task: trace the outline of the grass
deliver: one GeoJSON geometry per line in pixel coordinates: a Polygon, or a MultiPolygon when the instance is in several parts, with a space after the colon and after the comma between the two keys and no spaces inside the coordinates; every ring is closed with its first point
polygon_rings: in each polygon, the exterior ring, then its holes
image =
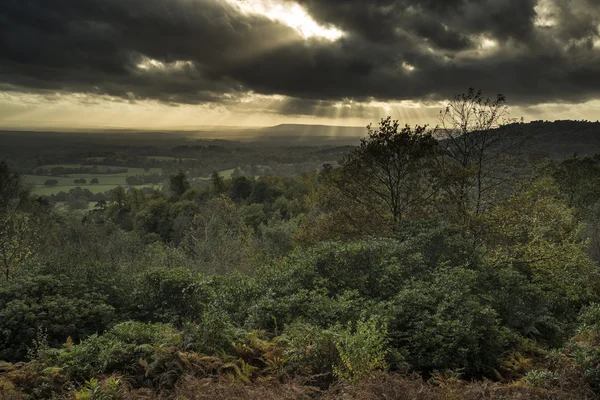
{"type": "Polygon", "coordinates": [[[220,171],[219,174],[221,176],[225,179],[230,179],[232,175],[235,170],[236,169],[227,169],[229,170],[220,171]]]}
{"type": "MultiPolygon", "coordinates": [[[[146,175],[156,173],[162,173],[162,168],[150,168],[147,173],[144,168],[135,168],[111,166],[98,166],[98,170],[105,170],[119,168],[127,168],[129,172],[110,174],[93,173],[73,174],[58,177],[41,175],[24,175],[26,182],[34,186],[33,193],[47,196],[57,194],[62,191],[67,192],[72,189],[79,187],[90,190],[94,194],[106,192],[118,186],[126,186],[126,177],[140,175],[146,175]],[[54,180],[58,181],[58,185],[50,187],[43,185],[48,180],[54,180]],[[87,184],[75,184],[73,180],[82,178],[86,180],[87,184]],[[99,179],[99,184],[95,185],[89,184],[93,178],[99,179]]],[[[46,165],[38,168],[50,169],[55,167],[78,168],[84,165],[64,164],[62,165],[46,165]]],[[[161,185],[145,184],[147,185],[136,186],[139,188],[150,187],[160,187],[161,185]]],[[[84,166],[89,167],[89,165],[84,166]]]]}
{"type": "MultiPolygon", "coordinates": [[[[229,170],[225,170],[218,172],[219,175],[225,179],[230,179],[235,169],[227,169],[229,170]]],[[[206,181],[210,179],[209,177],[198,177],[200,178],[195,178],[192,180],[202,181],[206,181]]]]}

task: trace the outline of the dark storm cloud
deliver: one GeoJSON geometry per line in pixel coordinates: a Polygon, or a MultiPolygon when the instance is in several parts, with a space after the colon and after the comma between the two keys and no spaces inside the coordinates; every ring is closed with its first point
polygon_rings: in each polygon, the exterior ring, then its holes
{"type": "Polygon", "coordinates": [[[331,102],[349,99],[360,101],[372,99],[433,99],[451,96],[473,86],[491,93],[504,92],[512,103],[530,104],[558,101],[578,101],[600,97],[600,0],[532,0],[298,0],[321,25],[339,27],[346,35],[337,41],[304,37],[292,28],[258,15],[246,14],[223,0],[4,0],[0,13],[0,89],[47,93],[96,93],[132,99],[154,99],[175,103],[234,102],[237,96],[251,91],[264,94],[282,94],[293,98],[281,111],[286,114],[331,113],[331,102]],[[496,47],[482,48],[483,42],[496,47]]]}

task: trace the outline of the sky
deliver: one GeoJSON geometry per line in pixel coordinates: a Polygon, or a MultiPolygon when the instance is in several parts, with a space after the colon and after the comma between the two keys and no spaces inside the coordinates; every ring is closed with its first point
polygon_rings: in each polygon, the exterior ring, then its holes
{"type": "Polygon", "coordinates": [[[116,0],[3,0],[0,9],[0,128],[90,128],[191,129],[202,126],[264,126],[288,123],[364,126],[389,115],[403,123],[435,125],[437,115],[449,99],[473,87],[494,98],[499,92],[505,95],[513,117],[528,120],[581,119],[600,120],[600,0],[116,0]]]}

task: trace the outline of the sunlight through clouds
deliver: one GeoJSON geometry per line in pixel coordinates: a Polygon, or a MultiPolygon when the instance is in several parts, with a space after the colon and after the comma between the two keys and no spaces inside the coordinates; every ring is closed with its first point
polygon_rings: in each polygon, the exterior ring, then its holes
{"type": "Polygon", "coordinates": [[[327,27],[319,25],[299,4],[287,1],[265,0],[225,0],[238,7],[242,12],[263,15],[273,20],[281,22],[295,29],[306,38],[317,37],[327,39],[333,41],[337,40],[343,36],[343,32],[334,27],[327,27]]]}

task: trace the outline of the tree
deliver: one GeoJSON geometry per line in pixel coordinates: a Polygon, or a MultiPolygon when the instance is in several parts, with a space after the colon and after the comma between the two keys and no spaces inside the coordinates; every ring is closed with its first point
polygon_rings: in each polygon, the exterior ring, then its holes
{"type": "Polygon", "coordinates": [[[559,190],[549,177],[542,177],[534,180],[528,185],[494,207],[482,217],[487,250],[486,255],[495,268],[513,268],[553,292],[560,293],[555,302],[566,300],[579,301],[592,299],[597,292],[600,282],[596,267],[586,253],[586,241],[580,235],[580,225],[574,214],[574,210],[570,208],[561,200],[559,190]]]}
{"type": "Polygon", "coordinates": [[[213,171],[213,172],[210,179],[212,185],[212,189],[213,189],[215,194],[222,194],[225,190],[225,186],[224,179],[215,171],[213,171]]]}
{"type": "Polygon", "coordinates": [[[99,184],[99,179],[97,178],[93,178],[92,180],[91,178],[90,184],[95,185],[99,184]]]}
{"type": "Polygon", "coordinates": [[[89,202],[87,198],[85,197],[80,197],[76,198],[70,195],[67,199],[66,204],[68,208],[70,211],[81,210],[87,210],[89,206],[89,202]]]}
{"type": "Polygon", "coordinates": [[[108,194],[110,201],[116,203],[119,208],[125,207],[127,198],[127,194],[126,189],[121,186],[119,186],[109,191],[108,194]]]}
{"type": "Polygon", "coordinates": [[[518,130],[513,129],[514,125],[507,125],[509,115],[504,94],[498,94],[495,100],[484,99],[481,92],[471,88],[467,93],[456,96],[440,114],[436,135],[443,151],[438,159],[445,181],[444,190],[447,198],[442,203],[446,206],[445,213],[456,222],[467,226],[487,208],[497,189],[512,178],[508,173],[507,155],[516,151],[524,139],[518,130]]]}
{"type": "Polygon", "coordinates": [[[188,180],[184,171],[180,170],[177,174],[171,176],[169,183],[169,189],[176,197],[180,197],[190,188],[190,184],[188,180]]]}
{"type": "Polygon", "coordinates": [[[434,171],[434,158],[438,145],[437,141],[425,127],[418,126],[413,129],[409,125],[399,130],[399,123],[388,117],[380,122],[379,128],[375,130],[368,126],[368,137],[362,140],[358,148],[341,161],[341,171],[333,181],[335,186],[351,201],[366,207],[372,211],[374,217],[384,222],[392,230],[396,230],[402,221],[421,210],[439,189],[434,171]]]}
{"type": "Polygon", "coordinates": [[[44,184],[45,186],[49,186],[49,187],[58,185],[58,180],[53,179],[51,180],[46,180],[44,184]]]}
{"type": "Polygon", "coordinates": [[[565,159],[555,166],[552,175],[566,199],[568,207],[576,207],[579,211],[584,211],[595,203],[600,196],[600,156],[588,157],[579,158],[576,154],[571,157],[565,159]]]}
{"type": "Polygon", "coordinates": [[[195,216],[182,241],[182,248],[188,255],[201,268],[202,272],[222,274],[234,271],[241,271],[246,270],[253,265],[257,254],[257,243],[252,229],[245,224],[232,201],[227,196],[222,196],[207,201],[195,216]]]}
{"type": "Polygon", "coordinates": [[[142,185],[144,182],[142,177],[140,176],[130,176],[126,178],[126,184],[132,186],[142,185]]]}
{"type": "Polygon", "coordinates": [[[231,176],[233,178],[235,178],[240,177],[244,175],[243,171],[241,170],[239,166],[237,167],[236,167],[231,176]]]}
{"type": "Polygon", "coordinates": [[[12,172],[8,165],[5,161],[0,161],[0,213],[7,211],[9,209],[14,209],[25,202],[30,193],[25,184],[22,175],[16,172],[12,172]]]}
{"type": "Polygon", "coordinates": [[[0,215],[0,264],[2,267],[7,282],[10,278],[12,271],[32,259],[36,254],[39,247],[40,224],[34,215],[15,210],[10,210],[0,215]]]}
{"type": "Polygon", "coordinates": [[[235,201],[242,201],[247,199],[251,195],[253,187],[252,182],[243,176],[233,177],[232,179],[231,198],[235,201]]]}

